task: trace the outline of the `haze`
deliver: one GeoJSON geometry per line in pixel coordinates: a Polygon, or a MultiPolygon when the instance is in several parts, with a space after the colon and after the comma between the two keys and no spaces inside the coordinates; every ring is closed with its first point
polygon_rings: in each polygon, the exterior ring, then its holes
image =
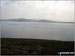
{"type": "Polygon", "coordinates": [[[11,1],[7,0],[9,1],[5,0],[6,1],[1,1],[1,7],[0,5],[1,9],[1,12],[0,10],[1,16],[0,18],[2,19],[6,19],[17,18],[18,19],[19,18],[34,19],[45,19],[49,20],[60,21],[73,22],[74,20],[74,1],[17,1],[9,0],[11,1]]]}

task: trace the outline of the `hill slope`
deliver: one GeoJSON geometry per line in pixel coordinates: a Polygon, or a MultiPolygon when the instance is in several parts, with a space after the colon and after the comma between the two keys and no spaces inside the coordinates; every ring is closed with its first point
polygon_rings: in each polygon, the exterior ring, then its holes
{"type": "Polygon", "coordinates": [[[73,52],[74,50],[74,42],[72,41],[60,41],[52,40],[48,40],[34,39],[22,39],[18,38],[20,39],[14,38],[1,38],[1,54],[4,55],[36,55],[34,54],[39,55],[55,55],[59,53],[57,52],[63,52],[61,51],[66,52],[64,51],[68,52],[66,51],[70,52],[73,52]]]}

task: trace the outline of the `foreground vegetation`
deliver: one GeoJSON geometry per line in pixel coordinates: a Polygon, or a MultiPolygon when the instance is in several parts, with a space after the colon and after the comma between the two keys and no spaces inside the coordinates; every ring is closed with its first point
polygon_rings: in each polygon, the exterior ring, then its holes
{"type": "Polygon", "coordinates": [[[63,52],[67,51],[72,52],[74,51],[74,42],[72,41],[60,41],[52,40],[48,40],[34,39],[28,39],[14,38],[1,38],[1,54],[4,55],[54,55],[59,54],[57,53],[63,51],[63,52]]]}

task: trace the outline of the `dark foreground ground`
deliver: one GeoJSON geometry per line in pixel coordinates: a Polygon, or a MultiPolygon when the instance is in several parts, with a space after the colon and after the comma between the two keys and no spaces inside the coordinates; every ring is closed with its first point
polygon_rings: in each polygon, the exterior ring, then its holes
{"type": "Polygon", "coordinates": [[[14,38],[1,38],[1,54],[4,55],[58,55],[58,52],[68,52],[66,51],[70,52],[74,52],[74,42],[72,41],[61,41],[51,40],[47,40],[33,39],[28,39],[14,38]]]}

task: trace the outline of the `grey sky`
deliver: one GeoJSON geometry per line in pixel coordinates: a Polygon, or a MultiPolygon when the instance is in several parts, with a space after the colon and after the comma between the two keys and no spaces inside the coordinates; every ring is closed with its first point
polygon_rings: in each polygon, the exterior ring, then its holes
{"type": "Polygon", "coordinates": [[[1,12],[0,10],[1,14],[1,17],[0,18],[3,19],[8,19],[11,18],[9,19],[14,18],[19,18],[34,19],[45,19],[59,21],[74,21],[74,1],[12,1],[14,0],[10,1],[8,1],[4,0],[6,1],[1,1],[1,7],[0,5],[1,9],[1,12]]]}

